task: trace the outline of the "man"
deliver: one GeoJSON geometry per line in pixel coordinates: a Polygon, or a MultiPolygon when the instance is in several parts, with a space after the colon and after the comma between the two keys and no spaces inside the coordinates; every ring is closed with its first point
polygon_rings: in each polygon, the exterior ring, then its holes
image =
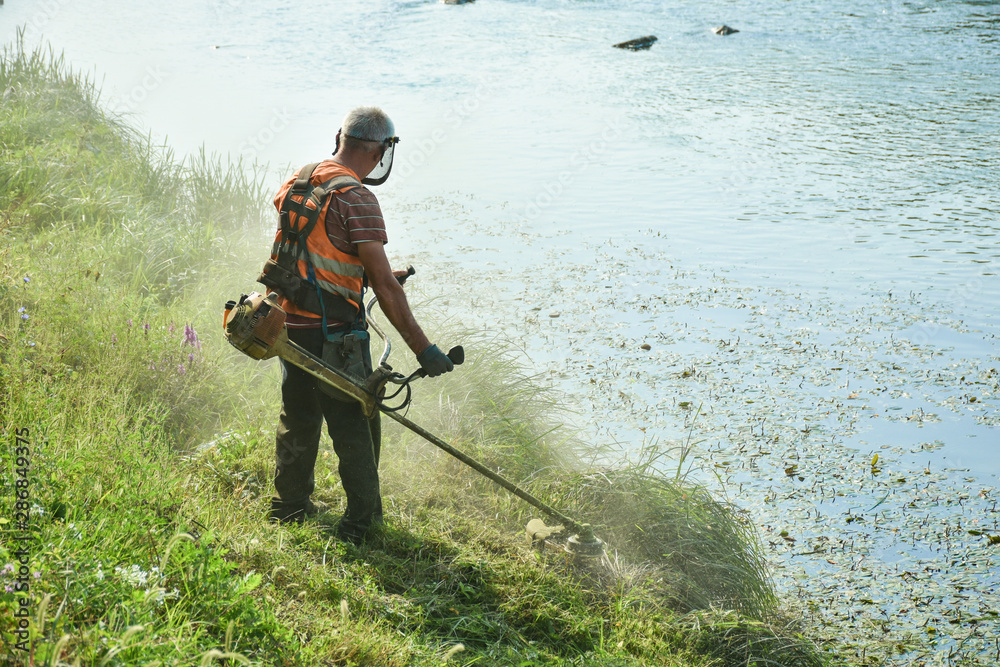
{"type": "MultiPolygon", "coordinates": [[[[372,371],[362,297],[366,285],[375,291],[380,307],[430,377],[453,370],[452,361],[430,342],[413,316],[401,287],[406,272],[392,272],[383,248],[387,237],[380,207],[374,195],[361,183],[378,185],[388,177],[397,138],[391,120],[377,107],[359,107],[349,112],[337,134],[333,158],[317,164],[309,175],[305,166],[285,183],[273,200],[281,218],[272,256],[259,280],[282,295],[279,303],[286,311],[289,338],[333,366],[362,380],[372,371]]],[[[310,498],[315,488],[314,467],[324,418],[339,461],[339,471],[348,506],[337,530],[342,538],[358,544],[372,526],[382,522],[378,469],[380,446],[380,414],[368,420],[359,403],[344,397],[282,358],[282,406],[276,438],[275,496],[271,505],[271,520],[301,522],[304,516],[318,511],[310,498]]]]}

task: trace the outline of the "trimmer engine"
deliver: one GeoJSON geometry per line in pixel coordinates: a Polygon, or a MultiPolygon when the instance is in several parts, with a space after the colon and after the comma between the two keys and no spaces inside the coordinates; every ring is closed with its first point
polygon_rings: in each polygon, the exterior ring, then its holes
{"type": "Polygon", "coordinates": [[[341,372],[325,364],[321,360],[290,340],[285,325],[287,314],[277,303],[277,295],[273,293],[267,296],[254,292],[248,295],[242,295],[239,302],[227,301],[224,319],[224,327],[227,338],[232,345],[252,358],[260,360],[278,356],[295,365],[337,389],[348,397],[360,402],[367,416],[371,417],[378,409],[374,395],[341,372]]]}
{"type": "Polygon", "coordinates": [[[252,358],[260,360],[270,358],[277,355],[276,347],[283,334],[286,341],[285,324],[287,313],[277,305],[277,295],[273,293],[267,297],[253,291],[250,295],[242,295],[239,303],[231,301],[227,303],[224,318],[224,327],[227,338],[232,345],[252,358]]]}

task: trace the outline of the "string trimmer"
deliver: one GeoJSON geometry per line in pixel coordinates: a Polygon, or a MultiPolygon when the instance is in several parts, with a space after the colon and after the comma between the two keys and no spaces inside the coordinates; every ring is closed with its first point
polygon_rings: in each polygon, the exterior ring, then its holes
{"type": "MultiPolygon", "coordinates": [[[[364,412],[370,417],[378,410],[541,511],[573,533],[566,543],[565,550],[577,557],[598,558],[604,554],[604,543],[595,537],[590,524],[578,522],[562,513],[399,413],[410,401],[410,382],[426,375],[421,368],[407,376],[393,370],[387,362],[391,349],[389,339],[371,318],[371,311],[377,299],[373,297],[367,304],[368,323],[384,342],[384,349],[378,365],[363,384],[334,368],[289,339],[285,325],[286,313],[277,303],[277,295],[273,293],[267,296],[255,292],[227,303],[224,319],[225,335],[232,345],[252,358],[262,360],[277,356],[300,368],[362,405],[364,412]],[[406,393],[399,405],[390,406],[385,402],[398,396],[405,388],[406,393]],[[388,384],[400,385],[398,389],[387,398],[385,392],[388,384]]],[[[561,529],[547,527],[541,520],[535,519],[528,523],[527,531],[530,538],[538,542],[561,529]]],[[[464,362],[464,349],[459,345],[448,352],[448,356],[456,366],[464,362]]]]}

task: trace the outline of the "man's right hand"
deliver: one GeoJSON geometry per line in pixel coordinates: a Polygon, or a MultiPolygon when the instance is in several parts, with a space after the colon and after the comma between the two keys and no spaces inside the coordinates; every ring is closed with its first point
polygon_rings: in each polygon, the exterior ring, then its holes
{"type": "Polygon", "coordinates": [[[436,346],[432,344],[416,357],[420,365],[429,377],[435,377],[454,369],[454,364],[451,359],[436,346]]]}
{"type": "Polygon", "coordinates": [[[392,272],[397,281],[401,286],[405,284],[406,280],[411,276],[415,274],[415,270],[413,266],[409,265],[406,270],[396,270],[392,272]]]}

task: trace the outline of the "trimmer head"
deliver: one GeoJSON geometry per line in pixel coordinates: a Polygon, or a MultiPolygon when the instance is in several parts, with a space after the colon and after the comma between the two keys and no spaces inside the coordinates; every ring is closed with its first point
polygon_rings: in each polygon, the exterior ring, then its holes
{"type": "MultiPolygon", "coordinates": [[[[594,559],[601,558],[605,552],[605,543],[594,535],[591,524],[577,524],[578,532],[568,537],[561,549],[578,559],[594,559]]],[[[549,538],[564,539],[565,529],[562,525],[554,526],[547,526],[541,519],[533,519],[526,525],[526,534],[534,546],[543,549],[547,546],[554,549],[561,548],[549,542],[549,538]]]]}
{"type": "Polygon", "coordinates": [[[569,537],[566,544],[566,551],[571,554],[578,557],[598,558],[604,555],[605,551],[605,545],[603,541],[596,537],[590,524],[581,524],[579,533],[569,537]]]}

